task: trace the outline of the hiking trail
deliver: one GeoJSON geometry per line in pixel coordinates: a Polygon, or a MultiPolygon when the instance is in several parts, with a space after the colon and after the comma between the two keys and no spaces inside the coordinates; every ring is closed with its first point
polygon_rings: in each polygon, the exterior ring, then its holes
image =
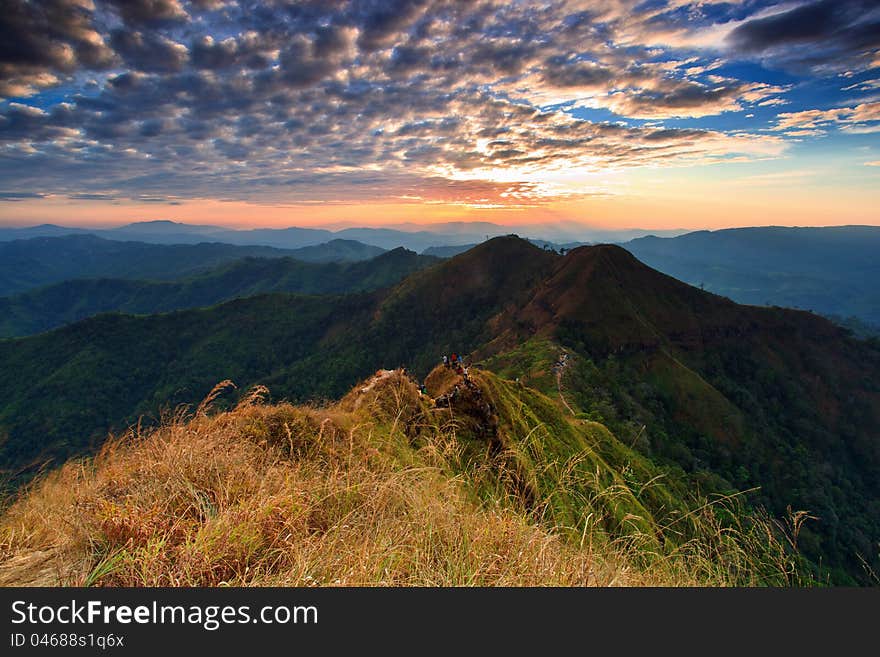
{"type": "Polygon", "coordinates": [[[559,396],[563,404],[573,417],[577,415],[565,398],[562,389],[562,376],[569,362],[569,354],[563,351],[558,361],[553,365],[551,369],[555,374],[559,396]]]}

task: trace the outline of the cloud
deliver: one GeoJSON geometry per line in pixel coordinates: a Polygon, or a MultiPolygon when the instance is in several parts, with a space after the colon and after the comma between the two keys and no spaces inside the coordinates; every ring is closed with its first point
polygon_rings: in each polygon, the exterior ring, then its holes
{"type": "Polygon", "coordinates": [[[272,54],[277,44],[263,38],[259,33],[253,31],[234,37],[228,37],[218,42],[210,35],[203,35],[197,38],[192,45],[191,52],[192,63],[196,68],[219,70],[234,67],[242,67],[250,69],[262,69],[268,67],[272,60],[272,54]]]}
{"type": "Polygon", "coordinates": [[[15,202],[33,199],[44,198],[45,194],[33,192],[10,192],[0,191],[0,202],[15,202]]]}
{"type": "Polygon", "coordinates": [[[619,115],[641,118],[699,117],[714,115],[743,109],[744,104],[760,102],[772,95],[784,92],[783,88],[762,83],[745,83],[734,80],[720,80],[713,84],[684,80],[664,79],[655,82],[651,87],[618,92],[611,95],[607,106],[619,115]]]}
{"type": "Polygon", "coordinates": [[[103,3],[115,9],[127,25],[139,27],[148,26],[152,27],[184,22],[190,18],[178,0],[104,0],[103,3]]]}
{"type": "Polygon", "coordinates": [[[103,201],[116,200],[117,197],[111,194],[99,193],[74,193],[68,195],[68,198],[72,200],[96,200],[103,201]]]}
{"type": "Polygon", "coordinates": [[[356,14],[361,29],[357,44],[361,49],[368,52],[393,45],[397,36],[408,26],[412,24],[424,11],[430,3],[423,0],[385,0],[378,3],[364,3],[365,10],[359,12],[355,7],[356,14]]]}
{"type": "Polygon", "coordinates": [[[68,73],[81,68],[104,69],[113,61],[113,51],[106,43],[103,35],[96,30],[92,22],[91,3],[86,0],[45,0],[41,2],[27,2],[23,0],[8,0],[0,13],[0,62],[0,96],[29,95],[58,81],[57,72],[68,73]]]}
{"type": "Polygon", "coordinates": [[[861,91],[869,91],[880,90],[880,79],[872,79],[866,80],[850,85],[843,87],[841,91],[850,91],[854,90],[861,91]]]}
{"type": "Polygon", "coordinates": [[[127,66],[134,70],[150,72],[171,72],[181,70],[189,57],[188,48],[160,34],[118,29],[112,32],[110,42],[115,51],[123,60],[127,66]]]}
{"type": "Polygon", "coordinates": [[[541,202],[555,189],[547,177],[564,170],[593,172],[640,167],[682,166],[778,157],[790,139],[836,126],[859,131],[875,125],[870,109],[854,103],[845,114],[808,117],[781,115],[777,129],[760,135],[736,128],[700,128],[699,119],[785,103],[788,86],[736,76],[725,68],[725,49],[705,38],[672,44],[671,34],[732,34],[733,51],[759,56],[774,47],[755,26],[753,3],[691,2],[646,3],[635,0],[454,1],[450,0],[305,0],[298,2],[135,0],[47,0],[39,4],[14,0],[0,21],[14,41],[0,43],[0,92],[32,96],[26,101],[0,103],[0,177],[12,188],[100,198],[202,198],[319,201],[407,196],[468,203],[541,202]]]}
{"type": "Polygon", "coordinates": [[[568,65],[563,64],[556,58],[551,58],[545,62],[544,70],[542,74],[542,81],[550,87],[557,88],[601,89],[614,79],[615,75],[611,69],[596,63],[577,60],[568,65]]]}
{"type": "Polygon", "coordinates": [[[849,133],[863,133],[880,132],[880,102],[861,103],[853,107],[841,107],[824,110],[815,109],[779,114],[772,129],[794,136],[825,134],[832,127],[849,133]]]}
{"type": "Polygon", "coordinates": [[[866,69],[874,65],[870,62],[880,45],[880,17],[877,0],[818,0],[797,5],[790,9],[744,22],[729,33],[727,43],[737,52],[765,57],[773,65],[793,68],[846,70],[851,67],[866,69]]]}

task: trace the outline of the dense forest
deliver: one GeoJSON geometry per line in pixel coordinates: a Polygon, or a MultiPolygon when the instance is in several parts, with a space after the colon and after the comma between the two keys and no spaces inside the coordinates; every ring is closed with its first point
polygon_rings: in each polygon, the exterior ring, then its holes
{"type": "Polygon", "coordinates": [[[132,314],[151,314],[214,305],[228,300],[271,292],[287,292],[303,294],[339,294],[373,290],[391,285],[413,272],[436,263],[436,259],[399,248],[371,259],[355,262],[306,262],[288,257],[264,258],[243,258],[198,274],[170,281],[152,281],[104,278],[100,279],[74,279],[0,299],[0,337],[11,337],[35,334],[105,312],[120,312],[132,314]]]}
{"type": "Polygon", "coordinates": [[[203,242],[196,244],[151,244],[142,242],[109,240],[87,234],[0,241],[0,295],[9,296],[31,289],[73,279],[118,278],[134,280],[168,280],[193,275],[245,257],[287,257],[312,262],[354,261],[372,258],[382,253],[383,249],[345,240],[337,240],[319,245],[287,250],[263,246],[236,246],[228,244],[203,242]]]}

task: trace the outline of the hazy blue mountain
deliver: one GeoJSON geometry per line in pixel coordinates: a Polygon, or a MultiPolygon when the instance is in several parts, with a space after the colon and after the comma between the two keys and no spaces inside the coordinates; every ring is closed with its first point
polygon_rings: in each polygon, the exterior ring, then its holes
{"type": "Polygon", "coordinates": [[[761,227],[694,232],[674,238],[644,237],[627,242],[622,245],[646,264],[688,283],[728,297],[740,303],[793,307],[846,318],[852,316],[874,325],[880,325],[880,229],[871,225],[811,228],[761,227]]]}
{"type": "Polygon", "coordinates": [[[182,243],[195,243],[207,241],[250,246],[269,246],[277,248],[292,249],[318,245],[333,240],[337,236],[329,230],[307,228],[255,229],[236,230],[217,226],[194,225],[168,221],[151,221],[134,223],[105,231],[99,231],[94,234],[109,239],[126,239],[165,244],[182,243]]]}
{"type": "Polygon", "coordinates": [[[340,294],[372,290],[391,285],[413,272],[434,264],[438,260],[399,248],[366,261],[348,262],[309,263],[289,258],[246,258],[226,264],[200,275],[173,281],[152,281],[113,279],[79,279],[66,281],[11,297],[0,298],[0,337],[14,337],[34,334],[87,318],[100,313],[114,311],[135,314],[150,314],[182,309],[208,306],[233,299],[271,292],[291,292],[305,294],[340,294]]]}
{"type": "Polygon", "coordinates": [[[181,244],[171,245],[109,240],[87,234],[56,237],[44,237],[0,242],[0,295],[7,296],[70,279],[107,278],[168,280],[190,275],[244,257],[288,257],[319,262],[366,259],[376,256],[378,249],[348,241],[335,241],[302,250],[283,250],[262,246],[241,246],[218,243],[181,244]]]}
{"type": "Polygon", "coordinates": [[[147,236],[152,234],[156,235],[179,234],[208,235],[229,230],[219,226],[196,224],[188,224],[167,220],[153,220],[132,223],[107,230],[104,232],[127,235],[137,234],[147,236]]]}
{"type": "Polygon", "coordinates": [[[385,249],[372,245],[365,244],[356,240],[342,239],[334,239],[321,244],[303,247],[292,250],[293,257],[306,262],[353,262],[371,259],[385,253],[385,249]]]}
{"type": "Polygon", "coordinates": [[[273,246],[277,248],[299,248],[321,244],[338,237],[338,235],[329,230],[317,229],[290,227],[291,228],[271,229],[264,228],[244,230],[221,230],[213,235],[214,240],[243,245],[260,245],[273,246]]]}
{"type": "MultiPolygon", "coordinates": [[[[690,232],[682,229],[651,230],[638,228],[614,230],[594,227],[581,222],[560,220],[551,223],[517,224],[516,226],[497,224],[489,222],[473,222],[459,221],[435,223],[430,224],[430,232],[458,236],[473,236],[473,243],[482,242],[489,238],[507,235],[513,232],[531,240],[542,241],[546,240],[558,244],[615,243],[653,234],[659,236],[670,237],[690,232]]],[[[412,222],[388,224],[385,228],[406,231],[425,231],[425,225],[412,222]]],[[[462,244],[461,240],[460,241],[436,242],[435,246],[462,244]]]]}
{"type": "MultiPolygon", "coordinates": [[[[489,222],[449,222],[430,225],[430,230],[420,224],[408,222],[381,227],[350,227],[334,231],[316,228],[289,227],[283,228],[232,229],[209,225],[195,225],[166,220],[154,220],[133,223],[110,229],[85,229],[48,225],[25,228],[0,228],[0,241],[42,236],[56,236],[70,234],[92,234],[106,239],[137,241],[159,244],[194,244],[204,242],[219,242],[238,245],[251,245],[290,249],[317,245],[335,239],[354,240],[387,250],[401,246],[420,253],[431,247],[472,245],[490,238],[510,234],[513,227],[489,222]]],[[[606,242],[619,242],[648,234],[648,230],[632,229],[614,231],[592,228],[579,223],[562,221],[549,224],[518,225],[515,230],[518,234],[539,244],[548,243],[574,246],[587,243],[606,242]]],[[[682,230],[665,230],[656,233],[665,236],[681,234],[682,230]]]]}
{"type": "Polygon", "coordinates": [[[381,228],[349,228],[336,231],[300,227],[247,229],[237,230],[214,226],[188,224],[165,220],[157,220],[133,223],[110,229],[82,229],[50,225],[22,228],[10,228],[0,229],[0,242],[35,237],[62,236],[71,234],[92,235],[113,241],[135,241],[154,244],[196,244],[204,242],[213,242],[244,246],[268,246],[281,249],[295,249],[323,244],[333,240],[357,241],[384,250],[402,247],[419,252],[432,245],[470,243],[484,239],[482,234],[449,234],[427,231],[409,231],[381,228]]]}
{"type": "Polygon", "coordinates": [[[41,225],[25,227],[0,227],[0,242],[7,241],[28,239],[36,237],[56,237],[73,234],[91,234],[90,230],[72,227],[67,227],[51,224],[41,224],[41,225]]]}
{"type": "Polygon", "coordinates": [[[409,249],[421,252],[432,245],[441,244],[463,244],[476,242],[482,239],[473,233],[449,234],[423,230],[419,231],[405,231],[383,228],[348,228],[335,232],[336,236],[352,239],[386,248],[401,245],[409,249]]]}
{"type": "Polygon", "coordinates": [[[422,252],[425,255],[443,258],[450,258],[465,252],[478,245],[476,244],[466,244],[462,245],[433,246],[426,249],[422,252]]]}

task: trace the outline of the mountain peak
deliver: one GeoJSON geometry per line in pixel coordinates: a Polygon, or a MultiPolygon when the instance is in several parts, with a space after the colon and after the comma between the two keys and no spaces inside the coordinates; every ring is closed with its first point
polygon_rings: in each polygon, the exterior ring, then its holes
{"type": "Polygon", "coordinates": [[[129,223],[119,227],[120,228],[138,228],[183,226],[186,225],[172,220],[162,219],[155,220],[147,220],[129,223]]]}
{"type": "Polygon", "coordinates": [[[621,264],[625,263],[629,265],[640,264],[636,258],[628,251],[624,248],[616,244],[607,244],[602,243],[598,244],[580,246],[572,249],[565,255],[566,259],[570,261],[575,260],[586,259],[603,258],[607,262],[616,262],[621,264]]]}
{"type": "Polygon", "coordinates": [[[414,256],[418,255],[416,252],[406,248],[407,247],[399,246],[389,250],[377,257],[405,256],[414,256]]]}
{"type": "Polygon", "coordinates": [[[490,257],[494,258],[517,257],[532,257],[538,254],[548,252],[516,234],[510,234],[491,238],[478,244],[464,253],[458,255],[453,259],[468,258],[479,258],[490,257]]]}
{"type": "Polygon", "coordinates": [[[198,234],[208,234],[223,230],[223,229],[217,226],[194,224],[190,224],[164,219],[156,219],[130,223],[110,230],[120,233],[132,232],[133,233],[140,233],[177,234],[181,235],[198,234]]]}

